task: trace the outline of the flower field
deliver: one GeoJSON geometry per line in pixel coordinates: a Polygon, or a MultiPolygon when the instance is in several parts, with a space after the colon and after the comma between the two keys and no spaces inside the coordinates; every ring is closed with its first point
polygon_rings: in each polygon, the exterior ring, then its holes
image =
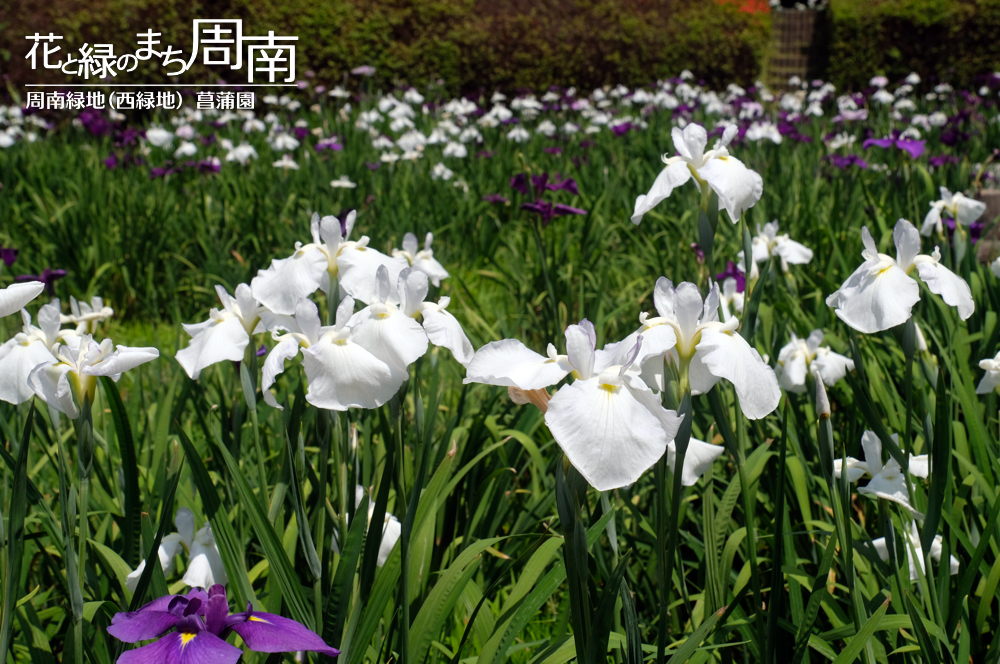
{"type": "Polygon", "coordinates": [[[980,662],[995,661],[1000,647],[1000,406],[1000,239],[990,204],[1000,176],[999,74],[988,74],[970,91],[912,76],[847,92],[821,81],[710,90],[689,73],[640,88],[507,90],[473,98],[446,98],[438,88],[375,90],[361,67],[345,89],[309,78],[290,94],[259,96],[256,111],[197,110],[193,94],[179,111],[130,116],[92,108],[38,112],[13,101],[0,114],[0,435],[3,463],[0,650],[12,662],[478,662],[980,662]]]}

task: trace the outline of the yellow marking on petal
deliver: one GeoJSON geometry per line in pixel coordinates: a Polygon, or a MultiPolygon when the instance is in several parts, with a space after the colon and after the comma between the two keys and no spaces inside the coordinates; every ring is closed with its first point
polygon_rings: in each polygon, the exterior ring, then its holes
{"type": "Polygon", "coordinates": [[[335,341],[335,343],[341,346],[345,346],[347,341],[346,339],[343,339],[335,341]]]}
{"type": "Polygon", "coordinates": [[[599,386],[609,394],[609,395],[615,391],[616,386],[609,384],[602,384],[604,385],[599,386]]]}
{"type": "Polygon", "coordinates": [[[263,619],[258,617],[255,615],[251,615],[249,619],[249,621],[257,622],[261,622],[265,623],[270,624],[269,621],[263,619]]]}
{"type": "Polygon", "coordinates": [[[376,314],[376,318],[380,320],[390,317],[388,313],[379,313],[381,314],[376,314]]]}
{"type": "Polygon", "coordinates": [[[181,633],[181,645],[182,649],[191,641],[196,637],[196,633],[181,633]]]}

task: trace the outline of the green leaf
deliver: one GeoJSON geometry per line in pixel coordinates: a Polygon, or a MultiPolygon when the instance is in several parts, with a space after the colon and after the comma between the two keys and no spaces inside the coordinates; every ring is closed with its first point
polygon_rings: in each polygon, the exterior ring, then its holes
{"type": "Polygon", "coordinates": [[[177,426],[176,430],[191,468],[194,482],[201,496],[202,502],[221,556],[225,570],[230,581],[228,588],[237,606],[245,606],[249,601],[256,610],[260,608],[247,574],[243,554],[243,548],[233,529],[227,513],[222,507],[218,492],[193,444],[181,427],[177,426]]]}
{"type": "Polygon", "coordinates": [[[366,517],[370,498],[365,494],[356,512],[356,517],[349,527],[348,535],[344,544],[333,580],[330,596],[327,601],[323,624],[323,639],[334,648],[339,648],[342,642],[344,623],[354,586],[355,573],[361,553],[366,529],[366,517]]]}
{"type": "Polygon", "coordinates": [[[462,551],[437,581],[419,610],[411,626],[411,652],[415,661],[423,662],[430,649],[431,642],[436,635],[440,634],[466,584],[478,568],[482,551],[506,538],[492,538],[475,542],[462,551]]]}
{"type": "Polygon", "coordinates": [[[11,644],[15,601],[19,593],[24,545],[24,527],[27,509],[27,465],[29,444],[34,417],[34,402],[33,400],[26,418],[25,425],[18,451],[8,509],[9,523],[7,541],[7,564],[3,587],[4,591],[2,623],[0,621],[0,656],[6,661],[11,644]]]}
{"type": "Polygon", "coordinates": [[[877,630],[882,619],[885,614],[890,602],[890,598],[887,598],[876,612],[868,619],[857,633],[848,643],[842,652],[838,655],[833,664],[851,664],[865,648],[869,641],[877,630]]]}
{"type": "Polygon", "coordinates": [[[624,577],[627,565],[631,555],[631,551],[626,551],[619,562],[605,586],[594,615],[592,630],[593,630],[588,649],[595,654],[597,660],[604,661],[607,648],[608,639],[614,623],[613,619],[617,601],[624,577]]]}
{"type": "Polygon", "coordinates": [[[131,566],[137,566],[140,557],[141,507],[139,484],[139,471],[134,440],[127,414],[116,384],[110,377],[102,376],[101,380],[108,402],[115,428],[119,451],[120,465],[124,479],[123,559],[131,566]]]}
{"type": "MultiPolygon", "coordinates": [[[[224,446],[215,444],[210,439],[209,443],[224,461],[242,507],[246,510],[251,525],[258,538],[270,565],[269,578],[276,578],[291,618],[301,623],[310,629],[315,629],[315,616],[309,609],[303,594],[302,586],[298,579],[294,568],[286,555],[280,539],[271,525],[261,503],[247,480],[243,470],[224,446]]],[[[299,524],[299,528],[308,528],[308,523],[299,524]]]]}
{"type": "Polygon", "coordinates": [[[695,652],[713,630],[720,618],[725,612],[727,607],[723,607],[714,613],[709,617],[686,639],[681,647],[674,651],[667,664],[683,664],[694,655],[695,652]]]}

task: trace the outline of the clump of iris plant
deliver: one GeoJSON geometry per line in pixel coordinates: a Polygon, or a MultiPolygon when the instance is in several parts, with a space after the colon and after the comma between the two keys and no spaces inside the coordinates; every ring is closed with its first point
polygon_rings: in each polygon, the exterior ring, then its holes
{"type": "MultiPolygon", "coordinates": [[[[530,182],[527,175],[521,173],[511,178],[510,183],[511,188],[525,196],[533,196],[536,200],[532,203],[522,203],[520,208],[538,215],[542,218],[543,225],[547,226],[554,217],[570,215],[585,215],[588,211],[559,203],[553,203],[542,199],[541,195],[547,191],[565,191],[573,195],[579,195],[578,185],[574,179],[568,178],[560,180],[556,177],[551,183],[549,173],[530,176],[530,182]]],[[[496,199],[489,202],[498,202],[502,197],[494,195],[496,199]]]]}
{"type": "Polygon", "coordinates": [[[322,638],[298,622],[275,614],[254,611],[249,603],[245,612],[230,613],[225,588],[217,583],[207,591],[199,588],[192,589],[187,595],[167,595],[147,604],[134,612],[120,612],[113,617],[107,633],[128,644],[157,638],[153,643],[123,653],[116,664],[171,664],[190,663],[237,664],[244,651],[228,643],[226,639],[232,633],[239,635],[248,649],[266,653],[310,651],[333,657],[340,654],[338,650],[327,645],[322,638]]]}

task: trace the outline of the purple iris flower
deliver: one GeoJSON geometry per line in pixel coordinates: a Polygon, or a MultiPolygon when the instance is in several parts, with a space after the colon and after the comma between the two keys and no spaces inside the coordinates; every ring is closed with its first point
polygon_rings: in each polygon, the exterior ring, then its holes
{"type": "Polygon", "coordinates": [[[322,638],[298,622],[273,614],[254,611],[249,603],[246,611],[230,614],[225,588],[217,583],[207,593],[202,589],[193,589],[186,595],[168,595],[155,600],[134,612],[115,614],[107,632],[127,644],[157,638],[155,642],[121,654],[117,664],[173,664],[207,662],[222,664],[237,664],[244,652],[225,641],[231,631],[237,633],[249,649],[259,652],[272,653],[311,651],[332,657],[339,655],[339,651],[328,646],[322,638]]]}
{"type": "Polygon", "coordinates": [[[543,151],[549,154],[558,155],[562,153],[563,149],[559,147],[546,147],[543,151]]]}
{"type": "Polygon", "coordinates": [[[510,178],[510,187],[523,195],[529,195],[530,191],[529,192],[528,178],[524,173],[520,173],[510,178]]]}
{"type": "Polygon", "coordinates": [[[202,173],[217,173],[221,172],[221,160],[217,157],[211,157],[206,159],[195,162],[190,162],[189,165],[202,173]]]}
{"type": "Polygon", "coordinates": [[[554,204],[540,199],[533,203],[527,203],[520,205],[521,209],[524,209],[539,215],[542,217],[543,225],[547,226],[553,218],[572,214],[579,215],[586,215],[588,211],[562,204],[554,204]]]}
{"type": "Polygon", "coordinates": [[[579,147],[582,149],[588,149],[596,144],[595,143],[595,142],[591,140],[584,140],[580,142],[579,147]]]}
{"type": "MultiPolygon", "coordinates": [[[[985,225],[982,221],[976,221],[967,227],[972,245],[975,245],[982,235],[985,225]]],[[[947,230],[949,241],[953,243],[953,237],[956,227],[956,221],[952,218],[949,217],[942,220],[947,230]]]]}
{"type": "Polygon", "coordinates": [[[94,136],[108,136],[111,132],[112,126],[101,111],[93,108],[83,109],[78,117],[82,125],[94,136]]]}
{"type": "Polygon", "coordinates": [[[9,268],[15,261],[18,254],[18,250],[14,248],[4,247],[0,247],[0,260],[9,268]]]}
{"type": "Polygon", "coordinates": [[[115,152],[111,152],[109,156],[103,161],[107,169],[112,170],[118,166],[119,162],[118,158],[115,152]]]}
{"type": "Polygon", "coordinates": [[[292,131],[298,140],[302,141],[309,135],[310,131],[308,127],[294,127],[292,131]]]}
{"type": "Polygon", "coordinates": [[[863,159],[856,155],[830,155],[828,158],[834,166],[841,170],[845,170],[853,165],[863,169],[867,169],[868,165],[863,159]]]}
{"type": "Polygon", "coordinates": [[[732,261],[727,261],[726,269],[722,272],[716,275],[716,281],[723,283],[726,279],[731,277],[736,280],[737,288],[737,292],[745,292],[745,274],[739,270],[737,264],[732,261]]]}
{"type": "Polygon", "coordinates": [[[484,150],[479,152],[475,156],[478,158],[482,158],[487,159],[491,158],[496,154],[493,152],[488,150],[484,150]]]}
{"type": "Polygon", "coordinates": [[[67,272],[61,269],[53,270],[49,268],[45,268],[41,275],[34,275],[28,274],[17,276],[15,282],[39,281],[45,284],[45,289],[49,295],[54,295],[54,284],[56,280],[66,276],[67,272]]]}
{"type": "Polygon", "coordinates": [[[505,204],[510,201],[508,199],[499,194],[489,194],[483,196],[481,200],[494,204],[505,204]]]}
{"type": "Polygon", "coordinates": [[[929,165],[933,167],[940,167],[949,164],[957,164],[961,161],[956,157],[952,155],[941,155],[939,156],[933,156],[928,159],[929,165]]]}
{"type": "Polygon", "coordinates": [[[215,144],[217,141],[214,131],[207,136],[202,136],[200,139],[205,146],[209,146],[215,144]]]}
{"type": "Polygon", "coordinates": [[[129,127],[120,131],[115,135],[114,142],[117,147],[121,147],[127,145],[135,143],[140,136],[144,136],[144,131],[135,128],[129,127]]]}
{"type": "Polygon", "coordinates": [[[703,250],[698,243],[691,243],[690,248],[695,255],[697,261],[699,265],[703,264],[705,259],[705,255],[703,250]]]}
{"type": "Polygon", "coordinates": [[[266,344],[261,344],[261,345],[256,351],[256,356],[258,357],[262,357],[267,354],[268,348],[266,344]]]}
{"type": "Polygon", "coordinates": [[[569,178],[559,181],[559,174],[556,174],[553,182],[544,184],[544,188],[551,191],[563,190],[573,195],[579,195],[578,185],[575,179],[569,178]]]}
{"type": "Polygon", "coordinates": [[[369,169],[373,171],[376,170],[380,167],[381,163],[379,162],[366,162],[365,164],[369,169]]]}
{"type": "Polygon", "coordinates": [[[919,158],[925,150],[925,141],[903,138],[902,139],[900,130],[894,130],[892,136],[880,139],[874,139],[870,138],[864,141],[863,148],[868,149],[873,146],[884,148],[889,148],[893,146],[908,153],[914,159],[919,158]]]}
{"type": "Polygon", "coordinates": [[[623,123],[617,124],[611,127],[611,131],[615,137],[622,137],[630,131],[637,128],[633,123],[629,122],[625,122],[623,123]]]}
{"type": "Polygon", "coordinates": [[[337,141],[337,137],[329,137],[331,138],[322,139],[314,146],[314,150],[317,152],[327,149],[333,151],[340,151],[343,149],[343,145],[337,141]]]}

